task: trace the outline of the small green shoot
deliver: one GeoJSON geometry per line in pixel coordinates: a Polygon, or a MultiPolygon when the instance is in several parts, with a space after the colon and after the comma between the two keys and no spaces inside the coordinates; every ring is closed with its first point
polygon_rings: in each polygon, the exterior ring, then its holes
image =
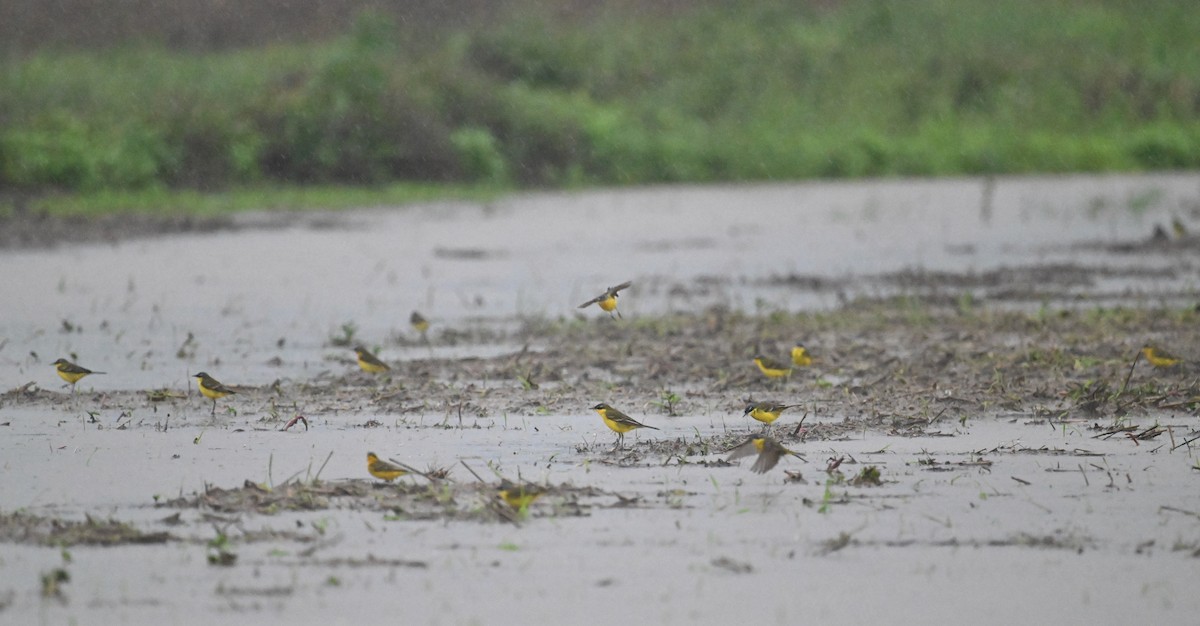
{"type": "Polygon", "coordinates": [[[352,321],[348,321],[340,326],[341,335],[335,335],[330,337],[330,345],[337,347],[351,347],[355,342],[355,337],[357,333],[358,327],[356,323],[352,321]]]}
{"type": "Polygon", "coordinates": [[[234,565],[237,559],[237,555],[231,550],[231,543],[228,537],[224,532],[218,531],[216,536],[207,543],[207,560],[210,565],[226,567],[234,565]]]}
{"type": "Polygon", "coordinates": [[[678,394],[670,390],[665,389],[660,391],[658,400],[651,401],[652,405],[656,406],[665,413],[670,416],[677,416],[676,410],[682,399],[678,394]]]}

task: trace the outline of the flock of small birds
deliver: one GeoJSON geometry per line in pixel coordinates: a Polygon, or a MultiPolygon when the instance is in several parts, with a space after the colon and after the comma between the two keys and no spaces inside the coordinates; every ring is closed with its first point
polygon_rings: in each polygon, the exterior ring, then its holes
{"type": "MultiPolygon", "coordinates": [[[[784,456],[794,456],[803,460],[802,455],[785,447],[771,436],[772,425],[787,410],[800,405],[763,401],[747,405],[743,414],[763,424],[763,431],[750,436],[740,444],[727,451],[727,462],[751,456],[757,457],[749,469],[756,473],[765,473],[775,467],[784,456]]],[[[804,345],[798,343],[790,350],[790,364],[759,353],[752,361],[766,378],[774,380],[786,379],[794,369],[813,365],[814,357],[804,345]]],[[[660,430],[656,427],[642,423],[609,404],[601,402],[590,408],[598,413],[605,425],[617,435],[615,450],[623,448],[625,433],[638,429],[660,430]]],[[[374,452],[367,452],[367,470],[370,475],[388,482],[409,474],[431,477],[400,461],[380,459],[374,452]]],[[[516,509],[524,509],[545,491],[535,484],[517,484],[504,479],[498,489],[499,498],[516,509]]],[[[211,415],[215,416],[217,400],[238,392],[205,372],[199,372],[193,376],[202,395],[212,401],[211,415]]],[[[619,292],[632,286],[632,281],[626,281],[581,304],[579,309],[596,305],[615,319],[622,319],[617,304],[619,292]]],[[[77,382],[88,375],[106,373],[88,369],[60,357],[53,363],[59,376],[70,385],[73,393],[77,382]]],[[[353,348],[358,365],[364,372],[375,374],[389,372],[391,366],[360,345],[353,348]]],[[[1180,364],[1182,359],[1158,347],[1147,345],[1138,354],[1155,367],[1168,368],[1180,364]]],[[[424,337],[431,323],[415,310],[410,317],[410,326],[424,337]]]]}

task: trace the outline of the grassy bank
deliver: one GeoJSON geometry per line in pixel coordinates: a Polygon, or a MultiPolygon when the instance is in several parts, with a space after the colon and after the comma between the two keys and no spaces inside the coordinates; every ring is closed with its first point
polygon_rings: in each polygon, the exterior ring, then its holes
{"type": "Polygon", "coordinates": [[[385,14],[363,14],[347,34],[336,39],[195,53],[146,43],[83,51],[60,50],[6,55],[0,62],[0,187],[29,191],[66,190],[99,198],[136,190],[138,198],[174,190],[274,189],[279,185],[379,185],[417,181],[488,188],[834,177],[1200,168],[1200,14],[1185,2],[1130,3],[1118,0],[995,3],[982,0],[879,2],[852,0],[827,6],[772,2],[726,8],[715,4],[655,14],[611,7],[581,14],[528,5],[481,26],[430,30],[391,21],[385,14]]]}
{"type": "Polygon", "coordinates": [[[253,210],[271,210],[294,211],[354,209],[397,206],[423,202],[460,200],[484,202],[492,200],[509,190],[492,186],[406,182],[396,182],[382,185],[292,185],[265,183],[215,190],[173,189],[157,186],[139,189],[101,189],[78,192],[52,192],[39,194],[6,203],[0,195],[0,226],[4,219],[16,217],[18,212],[30,212],[65,217],[83,217],[117,214],[139,214],[150,215],[160,213],[199,216],[217,216],[253,210]]]}

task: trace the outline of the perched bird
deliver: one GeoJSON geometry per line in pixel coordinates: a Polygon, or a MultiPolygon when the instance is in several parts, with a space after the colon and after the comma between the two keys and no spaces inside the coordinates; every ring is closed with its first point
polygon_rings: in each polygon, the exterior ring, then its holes
{"type": "Polygon", "coordinates": [[[75,393],[75,384],[84,377],[91,374],[106,374],[102,372],[93,371],[61,358],[52,363],[55,367],[58,375],[71,386],[72,393],[75,393]]]}
{"type": "Polygon", "coordinates": [[[792,363],[798,367],[806,367],[812,365],[813,361],[813,357],[802,344],[798,343],[791,349],[791,355],[792,363]]]}
{"type": "Polygon", "coordinates": [[[382,460],[374,452],[367,452],[367,470],[374,477],[390,482],[400,477],[411,473],[419,475],[424,475],[423,473],[405,464],[395,461],[382,460]]]}
{"type": "Polygon", "coordinates": [[[516,484],[506,479],[501,482],[498,488],[498,494],[501,499],[514,509],[519,510],[525,509],[535,500],[543,495],[546,491],[541,487],[531,483],[516,484]]]}
{"type": "Polygon", "coordinates": [[[359,367],[364,371],[370,373],[379,373],[387,371],[391,369],[386,363],[382,361],[362,346],[356,346],[354,349],[359,367]]]}
{"type": "Polygon", "coordinates": [[[754,357],[754,362],[765,376],[772,379],[777,379],[787,376],[792,372],[790,368],[769,357],[760,354],[754,357]]]}
{"type": "Polygon", "coordinates": [[[601,403],[592,407],[593,410],[597,411],[602,418],[605,424],[612,430],[618,434],[617,445],[618,450],[622,445],[625,433],[638,428],[648,428],[658,430],[658,428],[640,423],[616,409],[605,403],[601,403]]]}
{"type": "Polygon", "coordinates": [[[216,399],[232,394],[236,394],[237,392],[221,383],[203,371],[195,375],[200,392],[206,397],[212,399],[212,410],[210,414],[215,416],[216,399]]]}
{"type": "Polygon", "coordinates": [[[617,304],[618,292],[630,287],[633,282],[627,281],[614,287],[610,287],[602,294],[578,306],[578,308],[585,308],[593,304],[598,304],[600,308],[611,315],[615,312],[616,317],[620,318],[621,314],[617,309],[617,304]]]}
{"type": "Polygon", "coordinates": [[[780,417],[783,411],[789,408],[793,408],[800,405],[788,405],[770,402],[758,402],[747,406],[743,415],[748,415],[754,419],[769,426],[780,417]]]}
{"type": "Polygon", "coordinates": [[[765,473],[774,467],[784,455],[791,455],[804,460],[802,455],[786,448],[770,436],[762,435],[755,435],[750,437],[730,451],[727,460],[731,462],[738,459],[757,454],[757,458],[750,470],[756,473],[765,473]]]}
{"type": "Polygon", "coordinates": [[[1142,348],[1141,352],[1147,361],[1157,368],[1168,368],[1179,364],[1183,359],[1159,348],[1148,345],[1142,348]]]}
{"type": "Polygon", "coordinates": [[[423,336],[425,335],[429,328],[430,322],[418,312],[414,310],[410,316],[410,324],[414,330],[423,336]]]}

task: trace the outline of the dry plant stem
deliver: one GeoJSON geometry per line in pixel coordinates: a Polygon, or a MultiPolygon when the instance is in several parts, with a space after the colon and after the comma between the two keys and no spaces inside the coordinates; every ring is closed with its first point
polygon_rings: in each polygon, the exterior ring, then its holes
{"type": "Polygon", "coordinates": [[[1121,387],[1114,398],[1114,400],[1120,397],[1124,393],[1126,389],[1135,367],[1141,356],[1141,352],[1137,351],[1121,387]]]}

